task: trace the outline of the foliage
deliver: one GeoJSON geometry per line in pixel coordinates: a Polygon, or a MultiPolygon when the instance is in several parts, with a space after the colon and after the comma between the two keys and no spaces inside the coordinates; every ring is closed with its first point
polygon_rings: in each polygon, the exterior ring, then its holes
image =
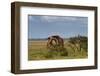
{"type": "Polygon", "coordinates": [[[77,51],[81,51],[81,49],[83,49],[87,51],[87,45],[88,47],[87,41],[88,41],[87,37],[78,35],[79,36],[75,37],[69,38],[70,47],[71,47],[75,50],[76,47],[77,51]],[[73,47],[74,45],[74,49],[73,47]]]}

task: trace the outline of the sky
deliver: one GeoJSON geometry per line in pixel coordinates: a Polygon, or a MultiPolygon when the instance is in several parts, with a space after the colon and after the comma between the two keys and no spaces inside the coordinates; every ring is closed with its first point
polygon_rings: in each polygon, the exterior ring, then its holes
{"type": "Polygon", "coordinates": [[[87,36],[88,28],[88,18],[86,17],[68,16],[50,16],[46,15],[48,16],[36,15],[29,15],[28,18],[28,38],[31,39],[35,39],[39,38],[38,39],[42,38],[46,38],[53,35],[58,35],[63,38],[67,38],[79,35],[86,36],[87,36]]]}

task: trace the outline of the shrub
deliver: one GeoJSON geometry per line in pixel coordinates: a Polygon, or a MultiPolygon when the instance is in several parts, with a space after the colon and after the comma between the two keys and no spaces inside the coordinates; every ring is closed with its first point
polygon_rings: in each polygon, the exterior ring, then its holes
{"type": "Polygon", "coordinates": [[[51,57],[62,56],[68,56],[68,52],[67,52],[66,48],[62,47],[58,45],[56,45],[50,48],[48,48],[49,52],[49,56],[48,54],[49,58],[51,55],[51,57]]]}

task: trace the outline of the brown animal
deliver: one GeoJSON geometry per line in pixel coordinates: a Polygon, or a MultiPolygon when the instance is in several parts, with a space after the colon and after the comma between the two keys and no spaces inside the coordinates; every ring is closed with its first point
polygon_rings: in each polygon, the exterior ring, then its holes
{"type": "Polygon", "coordinates": [[[63,48],[64,47],[64,43],[63,39],[59,36],[57,35],[52,36],[48,37],[47,47],[49,48],[55,45],[57,45],[63,48]]]}

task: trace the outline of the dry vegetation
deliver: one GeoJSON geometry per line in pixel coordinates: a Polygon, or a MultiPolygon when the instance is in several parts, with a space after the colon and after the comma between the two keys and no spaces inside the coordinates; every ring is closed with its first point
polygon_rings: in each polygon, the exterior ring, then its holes
{"type": "Polygon", "coordinates": [[[59,48],[61,47],[58,48],[58,47],[50,49],[47,49],[46,44],[47,44],[47,40],[29,40],[28,45],[28,59],[31,60],[44,60],[48,59],[46,60],[51,59],[74,59],[83,58],[87,58],[87,53],[88,55],[87,51],[88,53],[87,48],[87,40],[82,42],[81,41],[81,46],[76,42],[74,41],[76,40],[72,40],[76,43],[71,42],[73,43],[69,42],[69,40],[64,40],[64,48],[59,48]],[[60,51],[59,49],[63,49],[63,51],[60,51]],[[56,52],[57,49],[59,50],[57,51],[56,52]]]}

